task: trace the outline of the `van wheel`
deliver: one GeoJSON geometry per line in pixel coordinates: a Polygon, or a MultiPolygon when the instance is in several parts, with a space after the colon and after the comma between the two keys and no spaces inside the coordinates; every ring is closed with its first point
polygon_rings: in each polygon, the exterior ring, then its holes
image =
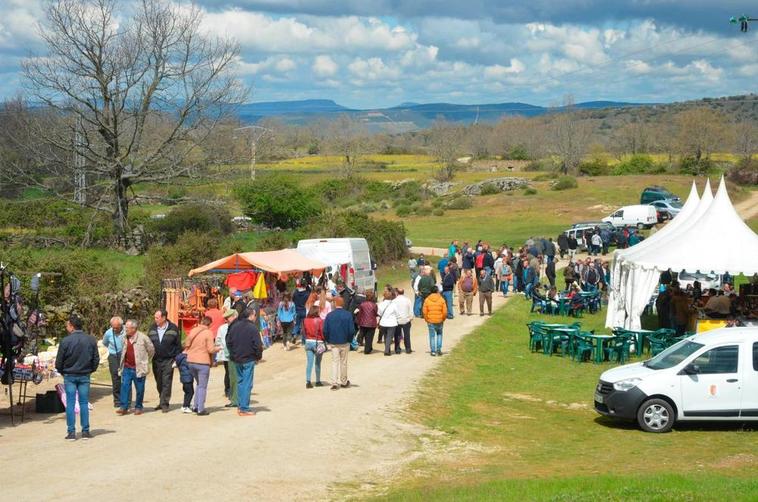
{"type": "Polygon", "coordinates": [[[674,424],[675,416],[672,406],[667,401],[660,399],[651,399],[644,402],[639,409],[637,415],[637,420],[640,427],[646,432],[663,433],[670,431],[674,424]]]}
{"type": "Polygon", "coordinates": [[[644,229],[645,227],[646,226],[642,223],[638,223],[637,225],[637,229],[640,230],[644,229]]]}

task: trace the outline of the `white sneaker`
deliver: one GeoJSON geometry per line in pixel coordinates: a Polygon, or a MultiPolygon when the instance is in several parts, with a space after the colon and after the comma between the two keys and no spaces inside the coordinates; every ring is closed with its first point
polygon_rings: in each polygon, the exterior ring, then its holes
{"type": "Polygon", "coordinates": [[[182,407],[181,412],[187,414],[191,414],[192,412],[191,408],[187,407],[182,407]]]}

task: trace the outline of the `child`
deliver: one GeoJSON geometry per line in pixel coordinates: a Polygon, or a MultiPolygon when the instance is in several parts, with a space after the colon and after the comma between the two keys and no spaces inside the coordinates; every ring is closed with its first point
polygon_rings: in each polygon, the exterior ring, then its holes
{"type": "Polygon", "coordinates": [[[268,320],[268,316],[262,308],[260,311],[259,327],[264,348],[264,350],[268,348],[272,345],[272,339],[269,321],[268,320]]]}
{"type": "Polygon", "coordinates": [[[194,394],[193,378],[187,360],[187,355],[183,352],[176,356],[175,361],[180,373],[180,380],[184,393],[182,412],[187,414],[192,413],[196,410],[191,409],[191,405],[194,394]]]}

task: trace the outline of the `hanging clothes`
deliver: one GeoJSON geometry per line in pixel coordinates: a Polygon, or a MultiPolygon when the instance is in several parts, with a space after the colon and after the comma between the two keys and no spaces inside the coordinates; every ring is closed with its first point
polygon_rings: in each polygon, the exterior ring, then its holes
{"type": "Polygon", "coordinates": [[[244,271],[231,274],[227,276],[225,283],[229,288],[239,291],[246,291],[252,289],[256,284],[259,275],[252,271],[244,271]]]}
{"type": "Polygon", "coordinates": [[[266,275],[262,273],[258,275],[257,281],[253,290],[253,298],[258,299],[264,299],[268,298],[267,289],[264,275],[266,275]]]}

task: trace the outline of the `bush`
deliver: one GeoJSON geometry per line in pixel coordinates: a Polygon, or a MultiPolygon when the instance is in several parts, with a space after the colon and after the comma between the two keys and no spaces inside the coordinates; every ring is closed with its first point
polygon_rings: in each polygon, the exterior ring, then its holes
{"type": "Polygon", "coordinates": [[[728,173],[728,179],[733,182],[739,185],[758,185],[758,161],[751,159],[741,159],[728,173]]]}
{"type": "Polygon", "coordinates": [[[386,263],[404,258],[407,252],[405,242],[406,231],[402,223],[376,219],[371,218],[364,214],[348,212],[341,212],[313,221],[301,230],[302,238],[362,237],[368,241],[372,257],[378,263],[386,263]]]}
{"type": "Polygon", "coordinates": [[[487,183],[481,186],[481,188],[480,195],[484,196],[487,195],[492,195],[499,194],[501,191],[497,186],[492,183],[487,183]]]}
{"type": "Polygon", "coordinates": [[[229,234],[234,230],[230,213],[224,208],[215,206],[199,204],[180,205],[171,210],[164,219],[152,221],[148,226],[150,231],[158,234],[163,242],[172,244],[177,242],[180,235],[190,231],[212,235],[217,237],[229,234]]]}
{"type": "Polygon", "coordinates": [[[613,167],[612,174],[615,175],[626,175],[645,174],[655,169],[655,164],[651,156],[638,154],[632,156],[613,167]]]}
{"type": "Polygon", "coordinates": [[[263,178],[241,186],[235,190],[235,195],[241,204],[246,215],[250,217],[254,222],[270,227],[295,228],[302,226],[308,219],[318,216],[322,210],[322,205],[312,192],[301,188],[288,179],[277,176],[263,178]]]}
{"type": "Polygon", "coordinates": [[[578,168],[580,173],[587,176],[602,176],[610,174],[611,170],[606,160],[600,159],[593,159],[586,162],[581,163],[578,168]]]}
{"type": "Polygon", "coordinates": [[[556,169],[555,164],[551,160],[547,159],[540,160],[534,160],[530,162],[524,167],[524,171],[534,172],[537,171],[552,171],[556,169]]]}
{"type": "Polygon", "coordinates": [[[523,160],[521,161],[529,160],[530,156],[526,148],[522,145],[516,145],[511,148],[507,154],[505,158],[508,160],[523,160]]]}
{"type": "Polygon", "coordinates": [[[571,189],[578,187],[577,179],[572,176],[565,175],[560,177],[552,184],[551,189],[556,191],[571,189]]]}
{"type": "Polygon", "coordinates": [[[559,173],[554,171],[548,173],[540,174],[534,177],[532,180],[536,182],[541,181],[547,181],[556,179],[559,177],[559,173]]]}
{"type": "Polygon", "coordinates": [[[417,208],[415,211],[416,214],[420,216],[428,216],[432,214],[432,208],[428,206],[424,206],[417,208]]]}
{"type": "Polygon", "coordinates": [[[154,298],[161,294],[161,281],[168,278],[185,277],[190,270],[218,258],[219,239],[205,233],[190,231],[180,235],[176,243],[160,246],[155,246],[149,249],[145,256],[144,265],[144,276],[141,283],[154,298]]]}
{"type": "Polygon", "coordinates": [[[432,207],[436,208],[440,208],[442,207],[444,202],[442,198],[436,197],[437,198],[432,199],[431,204],[432,207]]]}
{"type": "Polygon", "coordinates": [[[411,207],[404,203],[396,207],[395,212],[398,217],[405,217],[410,215],[412,211],[411,207]]]}
{"type": "Polygon", "coordinates": [[[444,209],[440,207],[436,207],[432,212],[433,215],[436,216],[443,216],[444,214],[444,209]]]}
{"type": "Polygon", "coordinates": [[[680,172],[684,174],[697,175],[707,173],[714,168],[713,162],[709,159],[701,158],[699,161],[692,157],[684,157],[680,160],[679,167],[680,172]]]}
{"type": "Polygon", "coordinates": [[[523,192],[524,195],[529,196],[537,194],[537,190],[531,187],[527,187],[523,192]]]}
{"type": "Polygon", "coordinates": [[[464,210],[473,207],[473,202],[471,197],[462,195],[454,198],[450,200],[442,206],[446,209],[459,210],[464,210]]]}
{"type": "Polygon", "coordinates": [[[283,232],[278,231],[266,233],[255,245],[255,251],[271,251],[284,249],[292,247],[293,241],[283,232]]]}

